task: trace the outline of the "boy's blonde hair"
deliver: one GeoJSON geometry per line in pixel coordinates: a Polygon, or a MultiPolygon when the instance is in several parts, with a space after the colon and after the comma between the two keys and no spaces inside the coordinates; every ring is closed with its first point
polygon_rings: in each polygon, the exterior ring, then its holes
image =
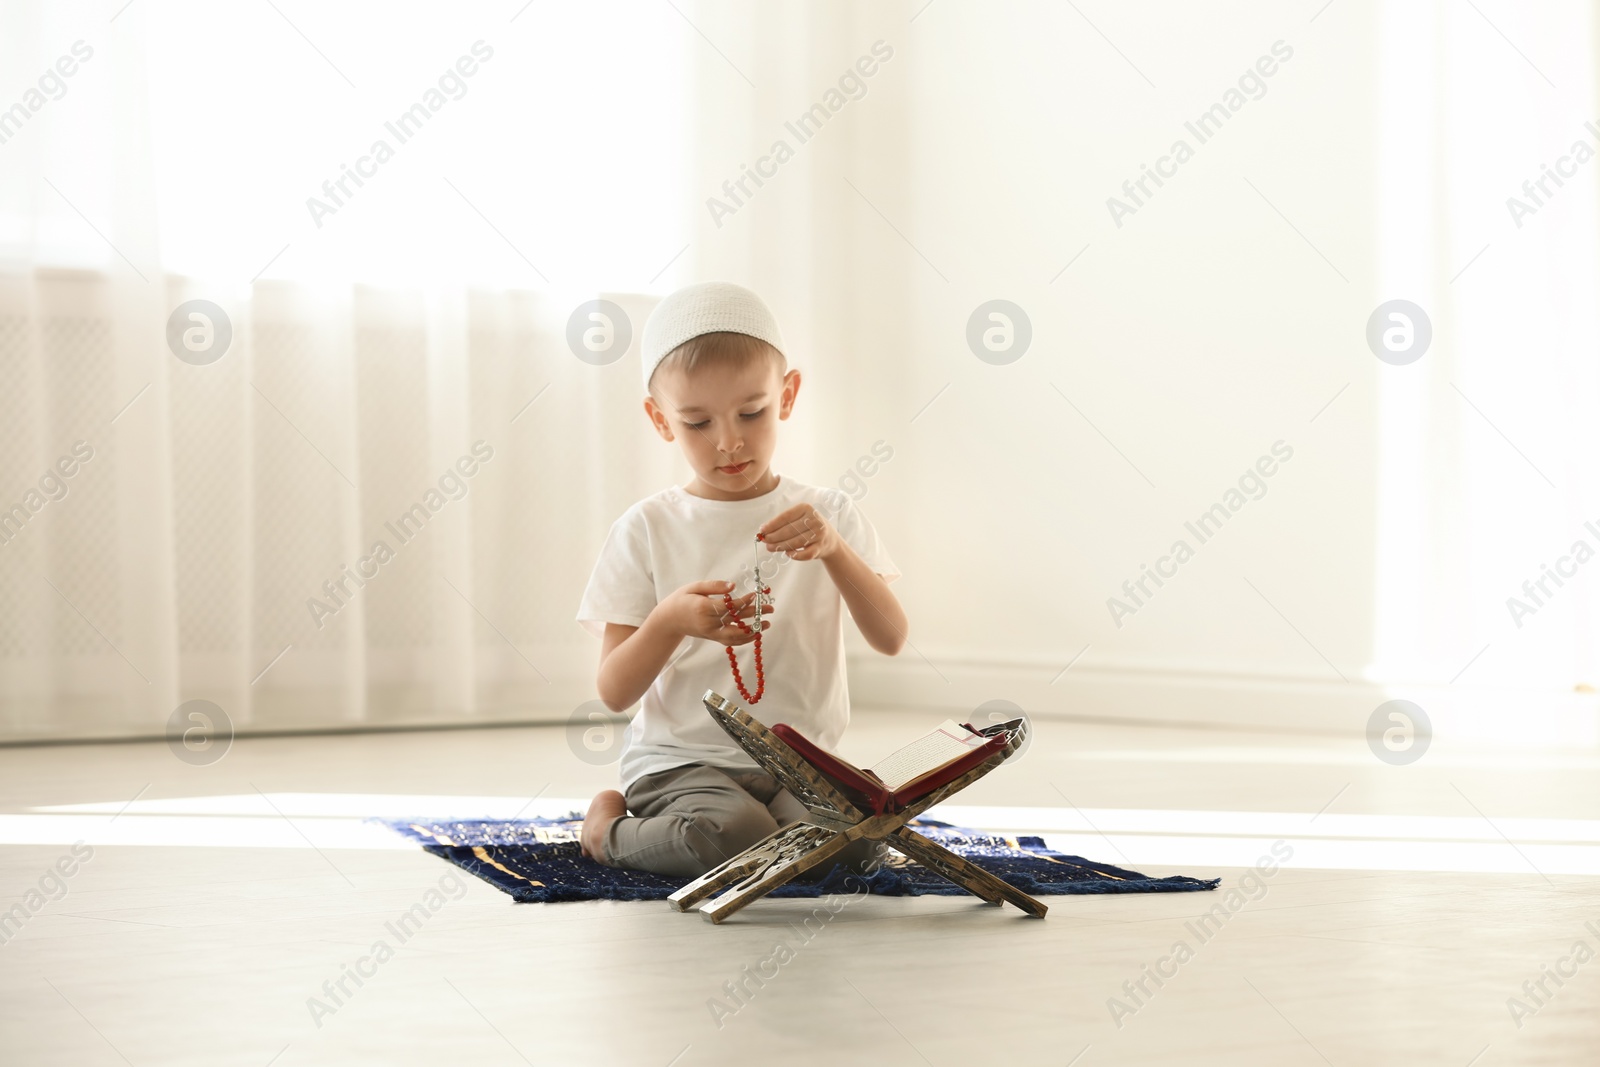
{"type": "Polygon", "coordinates": [[[661,371],[668,368],[678,368],[687,378],[701,368],[742,366],[751,359],[760,358],[769,354],[775,359],[780,380],[787,370],[787,358],[768,342],[746,334],[734,332],[711,332],[694,337],[675,348],[661,359],[651,376],[650,382],[652,397],[654,381],[661,371]]]}

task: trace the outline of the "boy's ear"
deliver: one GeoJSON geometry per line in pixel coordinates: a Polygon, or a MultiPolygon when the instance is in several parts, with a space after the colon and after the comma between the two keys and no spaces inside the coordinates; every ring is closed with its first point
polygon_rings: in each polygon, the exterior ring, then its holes
{"type": "Polygon", "coordinates": [[[643,402],[645,412],[659,436],[669,442],[675,440],[668,418],[655,402],[653,397],[647,396],[643,402]]]}
{"type": "Polygon", "coordinates": [[[787,372],[783,380],[783,387],[780,399],[780,405],[779,418],[787,420],[792,410],[802,382],[801,372],[797,369],[792,369],[787,372]]]}

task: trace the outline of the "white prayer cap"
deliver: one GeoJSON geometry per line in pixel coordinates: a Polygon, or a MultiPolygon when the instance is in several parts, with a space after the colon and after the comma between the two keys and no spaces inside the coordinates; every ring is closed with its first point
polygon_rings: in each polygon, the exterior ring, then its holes
{"type": "Polygon", "coordinates": [[[782,354],[783,344],[775,317],[757,294],[739,285],[721,282],[705,282],[681,288],[668,295],[653,310],[645,323],[641,345],[643,382],[647,392],[653,373],[661,360],[683,343],[701,335],[716,332],[741,333],[764,341],[782,354]]]}

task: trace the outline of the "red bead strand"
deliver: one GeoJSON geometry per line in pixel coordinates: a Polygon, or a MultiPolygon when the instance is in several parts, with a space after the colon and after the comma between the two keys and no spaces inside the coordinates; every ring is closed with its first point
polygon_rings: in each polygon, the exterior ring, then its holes
{"type": "MultiPolygon", "coordinates": [[[[763,695],[765,683],[762,655],[762,635],[760,631],[755,631],[754,642],[754,655],[757,678],[756,692],[752,695],[745,686],[737,662],[733,647],[727,645],[725,649],[739,693],[750,704],[758,703],[763,695]]],[[[724,593],[725,605],[735,625],[744,632],[748,634],[752,632],[751,627],[738,617],[735,611],[731,593],[724,593]]],[[[771,591],[770,587],[762,587],[760,591],[761,595],[770,595],[771,591]]],[[[757,532],[756,537],[757,542],[764,542],[764,534],[757,532]]]]}
{"type": "MultiPolygon", "coordinates": [[[[754,653],[758,685],[753,696],[746,688],[738,665],[733,647],[727,645],[725,649],[738,690],[747,702],[752,705],[759,702],[764,692],[765,681],[762,654],[762,633],[756,630],[754,641],[754,653]]],[[[752,628],[736,615],[731,593],[724,593],[725,605],[735,625],[747,634],[752,632],[752,628]]],[[[761,593],[768,596],[771,592],[770,587],[763,587],[761,593]]]]}

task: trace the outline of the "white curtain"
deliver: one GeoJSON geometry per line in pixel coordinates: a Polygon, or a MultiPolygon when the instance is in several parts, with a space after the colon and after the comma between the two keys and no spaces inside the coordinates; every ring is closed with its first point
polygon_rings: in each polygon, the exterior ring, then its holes
{"type": "MultiPolygon", "coordinates": [[[[574,12],[519,4],[447,13],[435,6],[146,3],[90,13],[37,4],[8,7],[0,40],[5,70],[40,73],[41,98],[0,145],[0,502],[13,516],[0,548],[0,737],[159,735],[181,702],[211,700],[239,730],[562,717],[593,695],[594,645],[571,619],[606,527],[628,504],[684,476],[676,451],[653,437],[639,408],[637,336],[657,295],[699,277],[735,278],[770,292],[795,346],[812,343],[808,189],[799,167],[761,213],[718,228],[703,201],[748,155],[740,122],[766,133],[766,101],[814,96],[812,64],[849,66],[872,42],[834,39],[851,14],[625,3],[574,12]],[[613,361],[577,358],[568,341],[569,316],[598,297],[621,306],[634,342],[613,361]],[[231,329],[221,358],[181,358],[169,342],[169,318],[196,299],[207,320],[179,316],[178,330],[231,329]],[[781,206],[790,251],[760,253],[781,206]],[[430,111],[418,129],[393,126],[417,103],[430,111]],[[797,67],[769,64],[759,38],[797,67]]],[[[791,473],[807,462],[814,428],[799,420],[785,447],[791,473]]]]}
{"type": "Polygon", "coordinates": [[[89,15],[38,5],[7,8],[4,69],[40,73],[38,97],[23,96],[0,150],[0,354],[4,544],[0,546],[0,732],[16,737],[160,734],[182,701],[210,699],[242,730],[531,716],[578,704],[591,670],[571,656],[578,565],[618,506],[675,474],[668,455],[641,452],[635,426],[608,428],[609,413],[636,403],[636,362],[594,367],[575,358],[566,341],[567,317],[580,301],[605,295],[642,324],[651,283],[681,245],[687,72],[676,15],[634,9],[635,34],[602,33],[602,18],[510,8],[479,20],[387,6],[330,14],[308,6],[221,11],[210,5],[143,4],[89,15]],[[188,300],[209,300],[231,328],[231,344],[215,362],[184,362],[168,342],[168,318],[188,300]],[[318,219],[307,206],[381,137],[396,150],[367,186],[349,186],[336,214],[318,219]],[[586,147],[598,129],[657,158],[646,188],[586,147]],[[384,123],[430,99],[443,102],[412,143],[400,144],[384,123]]]}
{"type": "MultiPolygon", "coordinates": [[[[1600,428],[1591,414],[1600,391],[1600,215],[1598,211],[1600,132],[1589,122],[1596,86],[1596,24],[1587,4],[1520,9],[1390,2],[1381,8],[1380,245],[1384,290],[1434,309],[1432,352],[1415,365],[1383,368],[1380,376],[1375,671],[1382,678],[1479,691],[1533,690],[1574,699],[1592,724],[1594,687],[1600,683],[1600,589],[1588,560],[1600,549],[1600,484],[1591,461],[1600,451],[1600,428]]],[[[1510,728],[1502,708],[1491,709],[1500,733],[1539,733],[1539,715],[1510,728]]]]}

